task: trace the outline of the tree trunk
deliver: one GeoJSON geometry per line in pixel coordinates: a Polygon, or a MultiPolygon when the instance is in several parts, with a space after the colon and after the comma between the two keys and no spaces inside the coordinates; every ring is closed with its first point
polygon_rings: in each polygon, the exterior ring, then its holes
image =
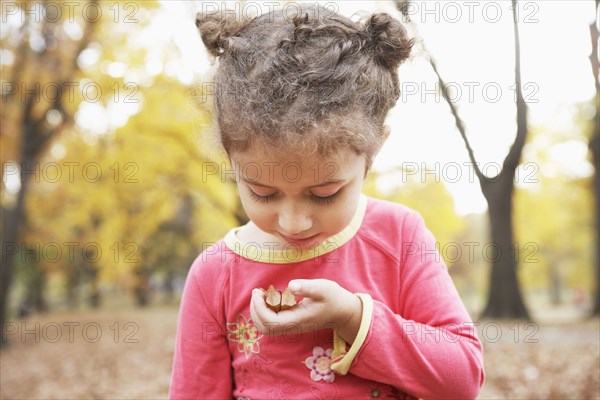
{"type": "MultiPolygon", "coordinates": [[[[20,189],[18,193],[15,207],[2,216],[2,261],[0,302],[0,328],[3,328],[9,314],[8,304],[9,300],[9,294],[12,284],[13,273],[15,266],[16,256],[23,256],[24,243],[19,243],[21,231],[27,220],[25,210],[25,201],[28,191],[31,177],[35,172],[39,157],[49,140],[54,135],[54,131],[45,133],[40,132],[40,121],[31,117],[36,95],[26,99],[24,107],[23,128],[20,144],[20,189]]],[[[5,334],[1,336],[0,345],[4,343],[5,334]]]]}
{"type": "MultiPolygon", "coordinates": [[[[593,159],[595,166],[595,173],[593,178],[594,182],[595,206],[596,239],[595,271],[596,273],[596,287],[594,299],[594,303],[592,307],[592,316],[600,316],[600,251],[597,245],[600,237],[600,166],[600,122],[597,121],[600,117],[600,106],[598,104],[596,114],[596,122],[595,120],[596,131],[590,145],[592,151],[593,159]]],[[[600,97],[600,89],[597,94],[597,98],[600,97]]]]}
{"type": "Polygon", "coordinates": [[[66,303],[70,309],[77,309],[79,305],[79,296],[80,274],[79,269],[77,265],[73,263],[67,266],[67,273],[65,285],[66,297],[66,303]]]}
{"type": "Polygon", "coordinates": [[[100,307],[102,298],[101,295],[99,281],[99,271],[96,267],[92,266],[90,268],[90,281],[88,299],[88,303],[91,308],[96,309],[100,307]]]}
{"type": "Polygon", "coordinates": [[[28,284],[27,291],[27,297],[30,299],[34,309],[36,312],[41,313],[48,311],[48,307],[45,294],[46,288],[47,278],[45,272],[40,269],[40,265],[37,263],[33,263],[32,270],[32,275],[28,284]]]}
{"type": "Polygon", "coordinates": [[[173,302],[174,294],[174,284],[175,274],[172,268],[173,267],[169,267],[164,277],[163,284],[164,297],[164,301],[166,304],[170,304],[173,302]]]}
{"type": "Polygon", "coordinates": [[[519,318],[531,320],[523,301],[516,273],[517,263],[515,255],[512,221],[512,208],[513,180],[514,173],[504,167],[501,174],[492,180],[484,180],[481,185],[483,193],[487,200],[489,209],[489,217],[491,232],[491,242],[483,247],[484,255],[491,263],[491,270],[489,288],[488,301],[482,315],[491,318],[519,318]]]}
{"type": "Polygon", "coordinates": [[[517,132],[515,140],[504,160],[502,170],[499,175],[493,178],[487,178],[482,173],[478,174],[482,191],[488,203],[492,242],[497,244],[500,250],[497,256],[492,260],[488,302],[482,316],[494,318],[519,318],[531,320],[528,312],[525,306],[517,278],[517,269],[518,261],[515,257],[512,219],[514,182],[515,172],[518,166],[527,135],[527,108],[522,94],[521,83],[520,48],[516,0],[512,0],[515,55],[515,82],[517,102],[517,132]]]}
{"type": "Polygon", "coordinates": [[[150,271],[140,266],[134,273],[134,280],[135,284],[134,291],[134,295],[137,307],[145,307],[149,305],[150,301],[150,284],[149,279],[150,271]]]}
{"type": "MultiPolygon", "coordinates": [[[[592,49],[589,59],[592,67],[596,91],[596,112],[593,124],[593,134],[589,146],[592,153],[592,158],[594,165],[594,172],[593,182],[594,186],[595,206],[596,244],[600,239],[600,164],[600,82],[599,78],[600,64],[598,49],[599,34],[597,24],[599,21],[595,20],[589,26],[592,49]]],[[[594,300],[592,307],[592,316],[600,316],[600,251],[596,245],[595,261],[596,285],[594,300]]],[[[596,0],[596,16],[600,10],[600,0],[596,0]]]]}
{"type": "MultiPolygon", "coordinates": [[[[2,263],[0,291],[0,329],[4,329],[5,324],[8,320],[10,314],[9,305],[9,294],[12,283],[13,273],[17,256],[20,255],[23,244],[18,242],[19,238],[21,224],[25,214],[24,211],[26,194],[29,186],[29,174],[26,173],[27,170],[34,170],[35,161],[33,157],[24,157],[24,161],[20,166],[20,172],[21,186],[17,196],[16,205],[11,209],[2,208],[3,214],[1,220],[2,244],[2,263]]],[[[7,335],[1,333],[0,345],[4,344],[7,335]]]]}
{"type": "Polygon", "coordinates": [[[548,266],[549,268],[549,276],[550,280],[549,285],[549,292],[550,304],[555,307],[562,305],[562,298],[561,294],[562,288],[562,278],[559,271],[559,266],[556,260],[551,259],[548,266]]]}

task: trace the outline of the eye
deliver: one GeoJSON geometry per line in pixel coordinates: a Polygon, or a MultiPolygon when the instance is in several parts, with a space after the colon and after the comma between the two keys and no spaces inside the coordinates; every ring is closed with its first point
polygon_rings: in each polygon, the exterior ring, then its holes
{"type": "Polygon", "coordinates": [[[314,194],[311,194],[311,199],[317,203],[322,204],[331,204],[339,194],[341,191],[340,189],[339,191],[331,195],[327,196],[318,196],[314,194]]]}
{"type": "Polygon", "coordinates": [[[270,199],[272,199],[275,195],[276,194],[265,195],[267,196],[260,195],[254,192],[252,189],[248,188],[249,192],[251,198],[257,202],[263,204],[268,203],[270,199]]]}

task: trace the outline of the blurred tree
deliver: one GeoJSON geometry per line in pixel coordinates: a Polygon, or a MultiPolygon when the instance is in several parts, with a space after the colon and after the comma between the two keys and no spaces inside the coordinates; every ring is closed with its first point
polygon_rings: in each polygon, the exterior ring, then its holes
{"type": "MultiPolygon", "coordinates": [[[[20,187],[13,203],[3,202],[1,223],[2,261],[0,292],[0,327],[4,326],[7,316],[8,293],[11,287],[16,252],[10,250],[19,244],[21,229],[26,218],[25,205],[32,174],[36,169],[38,161],[52,140],[70,124],[77,107],[69,97],[69,91],[64,89],[75,80],[78,70],[77,58],[91,43],[96,24],[92,18],[78,18],[77,23],[82,31],[82,35],[70,35],[64,23],[68,16],[65,12],[58,15],[59,7],[48,7],[40,19],[41,10],[28,14],[16,9],[23,22],[12,26],[3,23],[2,46],[3,51],[9,51],[14,58],[12,65],[2,64],[2,76],[8,76],[8,80],[2,82],[3,113],[0,119],[3,143],[1,153],[3,175],[9,161],[17,162],[19,169],[20,187]]],[[[14,7],[46,6],[47,2],[37,3],[31,2],[15,3],[14,7]]],[[[98,0],[89,0],[95,9],[98,4],[98,0]]]]}
{"type": "MultiPolygon", "coordinates": [[[[1,220],[3,257],[0,319],[6,320],[14,261],[27,246],[58,242],[64,254],[56,259],[42,258],[39,274],[60,273],[65,275],[68,303],[77,305],[79,285],[86,284],[90,305],[100,305],[102,282],[128,285],[141,303],[146,303],[149,274],[164,268],[166,277],[185,273],[192,258],[210,241],[218,239],[228,227],[246,219],[235,197],[229,168],[222,158],[205,156],[207,144],[198,141],[210,124],[205,95],[192,92],[173,76],[173,60],[179,57],[177,46],[156,46],[147,27],[157,2],[144,2],[141,9],[137,3],[123,1],[101,3],[97,1],[67,5],[46,1],[11,2],[9,24],[3,26],[1,36],[3,53],[2,80],[3,111],[1,116],[3,184],[1,220]],[[57,165],[61,179],[51,181],[42,176],[47,165],[57,165]],[[90,92],[82,89],[88,86],[97,90],[98,98],[89,99],[90,92]],[[171,237],[173,247],[164,246],[159,237],[171,237]],[[18,185],[12,182],[6,171],[19,174],[18,185]],[[184,213],[186,228],[177,222],[184,213]],[[195,94],[196,104],[190,102],[195,94]]],[[[44,285],[38,285],[42,298],[44,285]]]]}
{"type": "MultiPolygon", "coordinates": [[[[210,120],[205,103],[193,104],[190,100],[190,91],[178,82],[158,76],[152,85],[142,90],[144,101],[143,110],[129,121],[127,125],[117,131],[113,146],[121,154],[115,158],[136,167],[135,184],[123,182],[112,188],[119,194],[121,207],[130,208],[126,217],[107,208],[107,218],[120,226],[120,242],[134,247],[136,256],[123,268],[134,273],[131,287],[138,305],[147,305],[149,300],[149,279],[156,271],[162,271],[166,277],[184,274],[192,261],[202,248],[201,243],[217,240],[230,226],[235,225],[236,200],[235,187],[222,173],[227,167],[224,161],[216,158],[202,146],[210,120]],[[144,200],[140,201],[140,193],[144,193],[144,200]]],[[[114,230],[106,234],[114,240],[118,238],[114,230]]]]}
{"type": "MultiPolygon", "coordinates": [[[[480,183],[481,190],[488,204],[491,234],[491,241],[498,248],[491,257],[492,266],[489,283],[489,291],[487,304],[482,314],[483,317],[500,318],[521,318],[529,320],[530,316],[524,303],[517,278],[517,265],[515,261],[512,219],[514,182],[515,174],[527,136],[527,111],[521,90],[520,52],[517,10],[516,0],[512,0],[515,52],[515,74],[517,106],[517,134],[515,140],[503,162],[501,171],[497,176],[489,177],[482,173],[466,134],[466,130],[455,106],[449,99],[448,87],[440,75],[435,60],[430,55],[430,63],[439,81],[442,95],[447,102],[454,117],[457,128],[466,146],[470,160],[480,183]]],[[[397,7],[407,21],[411,21],[408,13],[410,0],[396,0],[397,7]]]]}
{"type": "MultiPolygon", "coordinates": [[[[595,0],[596,19],[589,26],[591,45],[590,61],[595,84],[596,93],[595,102],[596,111],[593,123],[592,137],[590,139],[589,146],[592,153],[592,157],[595,171],[593,184],[595,193],[595,212],[597,237],[596,242],[600,241],[600,142],[600,60],[598,52],[599,27],[600,21],[600,0],[595,0]]],[[[591,314],[596,316],[600,315],[600,251],[597,247],[596,252],[595,266],[596,272],[596,286],[594,302],[591,314]]]]}
{"type": "MultiPolygon", "coordinates": [[[[189,90],[181,82],[158,74],[151,83],[140,88],[140,111],[114,132],[93,138],[74,131],[64,135],[54,145],[61,150],[50,152],[46,161],[66,165],[90,166],[91,174],[76,176],[72,181],[66,173],[61,180],[50,185],[35,185],[27,210],[32,216],[34,235],[28,239],[47,242],[53,237],[65,242],[81,244],[75,250],[75,257],[54,262],[50,268],[65,275],[65,281],[72,286],[85,282],[90,290],[89,298],[99,302],[99,288],[104,284],[125,286],[131,291],[137,305],[144,306],[151,302],[151,278],[158,273],[164,277],[166,287],[172,287],[171,280],[186,273],[188,267],[206,243],[217,240],[228,228],[236,223],[235,187],[230,179],[225,179],[227,166],[224,160],[213,160],[206,155],[202,145],[210,120],[205,104],[195,104],[189,90]],[[85,246],[101,254],[84,254],[85,246]],[[94,170],[103,171],[96,178],[94,170]],[[68,263],[79,265],[73,269],[68,263]],[[51,158],[55,152],[59,158],[51,158]]],[[[67,287],[66,296],[73,298],[74,287],[67,287]]]]}

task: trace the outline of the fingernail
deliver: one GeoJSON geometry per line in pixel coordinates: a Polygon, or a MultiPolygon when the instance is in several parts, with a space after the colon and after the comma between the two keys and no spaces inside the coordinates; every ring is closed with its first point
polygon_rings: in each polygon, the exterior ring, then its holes
{"type": "Polygon", "coordinates": [[[299,282],[293,281],[291,282],[290,282],[289,286],[292,292],[296,292],[300,290],[301,286],[299,282]]]}

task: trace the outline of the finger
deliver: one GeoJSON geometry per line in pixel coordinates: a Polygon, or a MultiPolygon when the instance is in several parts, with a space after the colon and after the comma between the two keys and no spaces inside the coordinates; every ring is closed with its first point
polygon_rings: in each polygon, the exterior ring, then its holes
{"type": "Polygon", "coordinates": [[[290,325],[294,325],[306,312],[299,309],[282,311],[277,313],[267,307],[264,298],[264,293],[257,289],[255,289],[252,294],[250,309],[251,317],[255,324],[260,327],[262,333],[275,336],[285,333],[285,330],[290,328],[290,325]]]}
{"type": "Polygon", "coordinates": [[[293,294],[297,296],[305,297],[310,298],[316,300],[322,300],[326,298],[328,292],[330,292],[333,288],[334,282],[328,280],[322,279],[306,280],[308,279],[297,279],[289,282],[288,286],[289,286],[293,294]]]}
{"type": "Polygon", "coordinates": [[[261,301],[264,301],[258,296],[261,296],[257,293],[258,289],[254,289],[251,296],[250,307],[250,312],[251,318],[254,323],[255,326],[262,332],[264,328],[262,321],[260,319],[257,314],[256,309],[257,304],[260,304],[261,301]]]}
{"type": "Polygon", "coordinates": [[[268,308],[264,299],[264,293],[259,289],[254,289],[252,293],[251,306],[251,316],[254,321],[260,322],[264,330],[264,326],[274,322],[277,317],[277,314],[268,308]]]}

